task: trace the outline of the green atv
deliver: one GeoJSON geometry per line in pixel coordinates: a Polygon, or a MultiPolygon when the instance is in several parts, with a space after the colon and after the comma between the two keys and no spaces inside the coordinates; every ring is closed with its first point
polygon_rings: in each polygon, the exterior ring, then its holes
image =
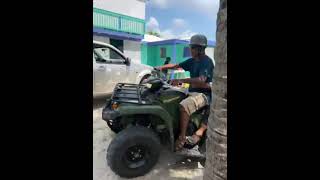
{"type": "MultiPolygon", "coordinates": [[[[159,71],[155,70],[152,75],[142,84],[134,84],[118,83],[115,87],[112,97],[108,100],[102,112],[102,117],[107,123],[111,130],[118,134],[110,144],[107,151],[107,162],[111,169],[117,174],[122,177],[131,178],[144,175],[150,171],[157,162],[159,157],[161,146],[167,147],[174,153],[174,145],[179,133],[179,122],[180,118],[179,103],[188,96],[181,88],[173,87],[161,78],[163,74],[159,71]]],[[[201,122],[204,118],[208,118],[208,107],[204,107],[192,115],[190,119],[187,131],[187,136],[191,137],[200,126],[201,122]]],[[[198,145],[201,159],[200,163],[204,166],[205,156],[205,141],[206,137],[205,134],[197,145],[185,143],[184,148],[191,149],[198,145]]]]}

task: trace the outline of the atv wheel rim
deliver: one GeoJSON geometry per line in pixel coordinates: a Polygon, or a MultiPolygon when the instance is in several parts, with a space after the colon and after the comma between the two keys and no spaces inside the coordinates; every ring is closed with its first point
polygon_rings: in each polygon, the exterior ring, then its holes
{"type": "Polygon", "coordinates": [[[132,169],[138,168],[145,165],[147,161],[147,156],[148,158],[149,154],[146,148],[146,147],[138,145],[134,146],[133,146],[129,148],[128,148],[125,154],[124,160],[127,166],[132,169]]]}

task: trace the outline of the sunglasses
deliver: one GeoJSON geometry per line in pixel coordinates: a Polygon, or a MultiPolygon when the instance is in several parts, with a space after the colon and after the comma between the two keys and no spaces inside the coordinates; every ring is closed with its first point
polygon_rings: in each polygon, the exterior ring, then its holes
{"type": "Polygon", "coordinates": [[[194,45],[190,45],[189,47],[192,49],[198,48],[202,46],[194,45]]]}

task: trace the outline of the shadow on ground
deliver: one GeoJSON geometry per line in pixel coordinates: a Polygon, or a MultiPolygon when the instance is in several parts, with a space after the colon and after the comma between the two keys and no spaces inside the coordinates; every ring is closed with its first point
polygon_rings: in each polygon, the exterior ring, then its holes
{"type": "Polygon", "coordinates": [[[105,105],[107,99],[111,99],[110,98],[109,96],[104,96],[106,97],[101,97],[93,99],[93,110],[101,108],[105,105]]]}

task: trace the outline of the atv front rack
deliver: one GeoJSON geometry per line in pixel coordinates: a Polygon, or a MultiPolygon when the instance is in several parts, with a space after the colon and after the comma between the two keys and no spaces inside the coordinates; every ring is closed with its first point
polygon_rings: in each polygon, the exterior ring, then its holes
{"type": "Polygon", "coordinates": [[[111,98],[113,101],[120,102],[128,103],[141,104],[151,104],[149,100],[141,97],[142,90],[146,88],[146,86],[144,85],[133,84],[127,83],[118,83],[115,87],[111,98]]]}

